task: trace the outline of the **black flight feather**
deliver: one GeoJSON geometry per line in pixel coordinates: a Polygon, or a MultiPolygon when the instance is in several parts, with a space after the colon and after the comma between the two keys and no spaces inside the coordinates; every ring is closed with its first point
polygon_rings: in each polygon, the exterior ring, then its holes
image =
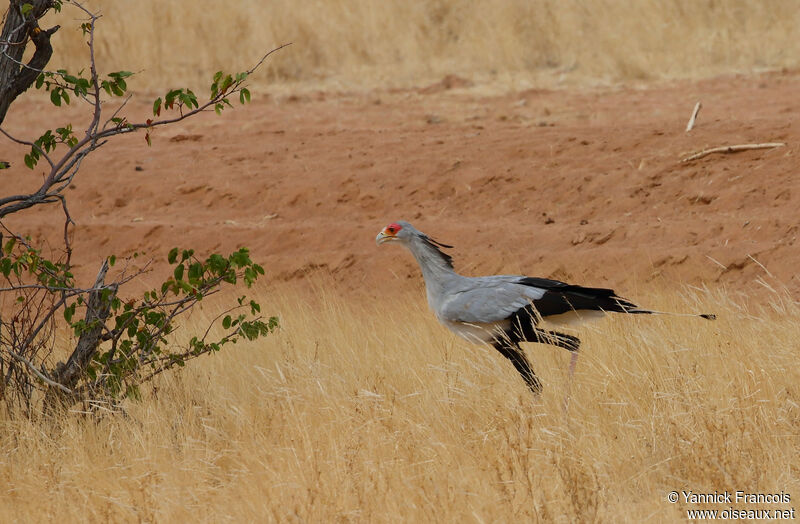
{"type": "Polygon", "coordinates": [[[525,277],[517,281],[521,284],[544,289],[545,293],[541,298],[533,301],[533,306],[540,317],[546,317],[581,310],[589,310],[638,314],[649,314],[649,311],[641,309],[635,304],[621,297],[617,296],[614,290],[605,288],[593,288],[567,284],[559,281],[532,277],[525,277]]]}

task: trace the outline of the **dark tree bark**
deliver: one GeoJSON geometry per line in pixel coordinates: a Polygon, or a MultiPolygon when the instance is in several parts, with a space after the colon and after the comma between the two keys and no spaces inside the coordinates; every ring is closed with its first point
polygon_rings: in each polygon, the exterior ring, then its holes
{"type": "MultiPolygon", "coordinates": [[[[117,284],[105,285],[105,277],[109,269],[109,263],[107,259],[101,267],[94,285],[94,290],[90,293],[86,306],[85,321],[87,328],[80,336],[74,350],[66,364],[59,364],[52,374],[52,379],[70,390],[74,389],[79,380],[86,374],[86,369],[90,363],[103,339],[103,332],[107,321],[110,315],[111,304],[117,292],[117,284]]],[[[61,399],[66,404],[70,403],[60,389],[50,387],[46,404],[53,406],[56,399],[61,399]]]]}
{"type": "Polygon", "coordinates": [[[52,0],[10,0],[4,26],[0,35],[0,125],[1,125],[12,102],[32,85],[51,58],[53,51],[49,38],[58,30],[59,25],[44,31],[39,27],[38,21],[53,5],[52,0]],[[26,65],[22,65],[23,54],[29,42],[33,42],[36,51],[26,65]],[[33,8],[24,17],[20,7],[25,4],[32,4],[33,8]]]}

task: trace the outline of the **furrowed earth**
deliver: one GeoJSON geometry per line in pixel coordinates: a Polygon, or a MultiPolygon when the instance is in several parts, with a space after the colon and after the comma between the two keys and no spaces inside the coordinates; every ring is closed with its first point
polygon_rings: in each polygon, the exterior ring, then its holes
{"type": "MultiPolygon", "coordinates": [[[[138,252],[154,260],[145,285],[164,281],[167,251],[174,246],[194,248],[200,255],[248,246],[272,282],[303,281],[311,274],[329,274],[347,292],[383,295],[422,284],[417,266],[406,252],[374,245],[375,234],[389,222],[405,218],[436,239],[452,245],[456,269],[465,274],[520,273],[612,288],[635,301],[646,303],[647,287],[720,286],[755,297],[770,287],[786,286],[795,297],[800,290],[797,241],[800,200],[798,141],[800,71],[779,72],[657,84],[646,87],[545,90],[492,94],[454,76],[420,89],[269,96],[255,90],[253,104],[215,116],[213,112],[151,133],[153,147],[146,146],[144,132],[118,138],[88,157],[66,194],[75,226],[71,231],[76,275],[90,285],[103,256],[126,257],[138,252]],[[782,141],[785,147],[709,155],[695,161],[680,161],[691,154],[711,147],[782,141]],[[685,131],[693,106],[703,102],[694,130],[685,131]]],[[[56,110],[44,98],[23,97],[12,106],[3,128],[15,136],[32,139],[49,127],[70,121],[79,130],[88,110],[79,104],[56,110]]],[[[55,204],[18,213],[3,220],[13,230],[45,241],[62,251],[63,215],[55,204]]],[[[21,160],[29,148],[0,140],[0,156],[13,165],[0,174],[3,195],[35,190],[45,170],[43,162],[31,172],[21,160]]],[[[132,122],[151,118],[151,96],[139,95],[124,110],[132,122]]]]}

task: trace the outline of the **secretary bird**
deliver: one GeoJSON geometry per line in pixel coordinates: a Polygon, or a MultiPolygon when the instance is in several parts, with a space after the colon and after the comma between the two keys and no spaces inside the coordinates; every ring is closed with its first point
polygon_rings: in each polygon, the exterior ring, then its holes
{"type": "Polygon", "coordinates": [[[466,277],[454,272],[452,258],[441,249],[452,247],[431,238],[403,220],[387,225],[375,238],[378,245],[389,242],[398,243],[409,249],[419,263],[425,283],[428,303],[439,321],[456,334],[473,342],[490,344],[512,363],[533,393],[538,394],[542,387],[519,343],[531,342],[555,345],[572,352],[568,374],[571,380],[576,365],[580,341],[578,337],[540,328],[539,323],[544,319],[550,322],[562,323],[602,316],[607,312],[634,314],[667,314],[683,316],[696,316],[710,320],[716,319],[714,314],[691,314],[669,313],[644,309],[619,296],[611,289],[583,287],[549,279],[514,275],[502,275],[475,277],[466,277]]]}

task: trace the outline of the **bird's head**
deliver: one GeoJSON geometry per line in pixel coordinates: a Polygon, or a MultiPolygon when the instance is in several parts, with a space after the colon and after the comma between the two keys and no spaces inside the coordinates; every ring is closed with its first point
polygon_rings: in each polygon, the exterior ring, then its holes
{"type": "Polygon", "coordinates": [[[432,239],[412,226],[410,223],[403,221],[389,223],[376,237],[376,244],[380,245],[387,242],[397,242],[406,247],[417,257],[422,256],[438,258],[448,267],[452,269],[452,258],[440,249],[453,247],[442,243],[432,239]]]}
{"type": "Polygon", "coordinates": [[[416,231],[408,222],[400,221],[398,222],[393,222],[386,226],[376,237],[376,244],[380,245],[387,242],[406,242],[413,236],[416,231]]]}

